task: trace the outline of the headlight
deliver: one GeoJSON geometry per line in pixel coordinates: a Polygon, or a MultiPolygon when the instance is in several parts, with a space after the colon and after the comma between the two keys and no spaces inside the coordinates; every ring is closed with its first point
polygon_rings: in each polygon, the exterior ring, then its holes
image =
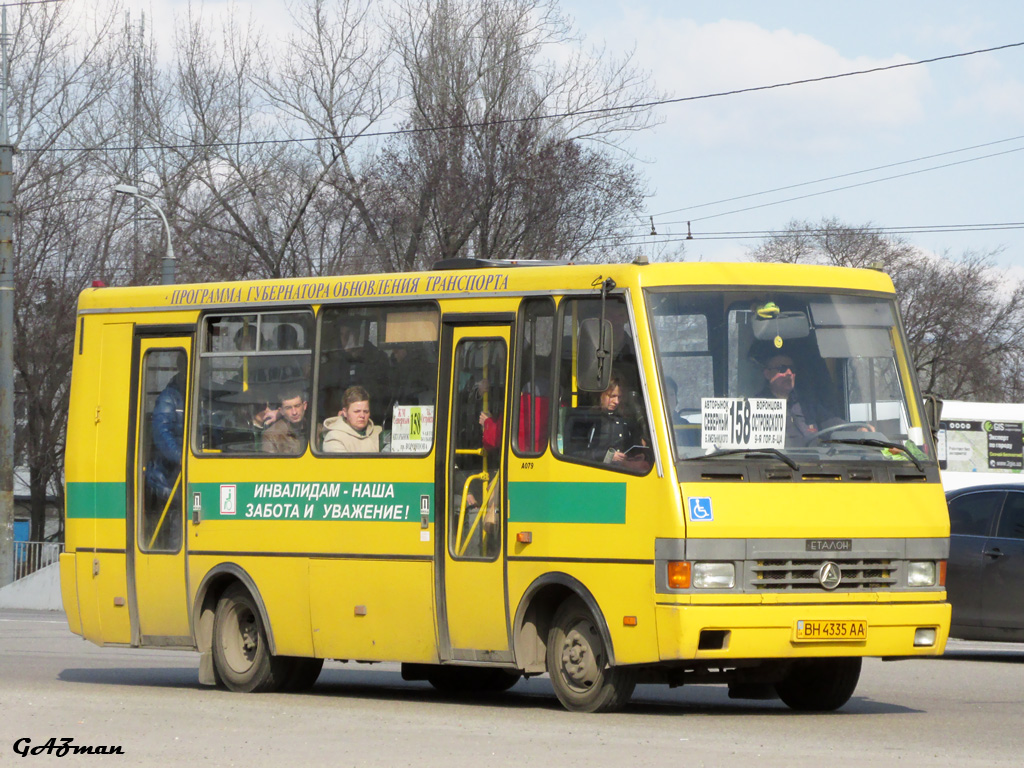
{"type": "Polygon", "coordinates": [[[924,562],[908,562],[908,586],[913,587],[924,587],[935,586],[937,582],[937,573],[936,564],[933,560],[924,562]]]}
{"type": "Polygon", "coordinates": [[[914,647],[931,647],[936,644],[937,632],[935,628],[916,628],[914,638],[914,647]]]}
{"type": "Polygon", "coordinates": [[[692,570],[692,582],[694,588],[715,589],[726,589],[735,587],[735,567],[733,563],[694,563],[692,570]]]}

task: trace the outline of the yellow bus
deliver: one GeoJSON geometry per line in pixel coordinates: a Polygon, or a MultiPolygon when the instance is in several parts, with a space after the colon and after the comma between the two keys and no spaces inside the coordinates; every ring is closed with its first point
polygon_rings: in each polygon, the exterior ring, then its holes
{"type": "Polygon", "coordinates": [[[200,682],[239,691],[299,690],[313,686],[325,659],[401,663],[403,675],[448,691],[506,690],[522,677],[548,673],[557,698],[571,711],[603,711],[623,707],[637,683],[726,684],[735,698],[776,695],[793,709],[826,711],[841,707],[855,691],[863,658],[933,656],[943,653],[951,615],[944,587],[949,527],[927,404],[918,390],[889,277],[878,271],[768,264],[522,264],[455,260],[418,273],[85,290],[79,301],[66,456],[66,551],[61,557],[62,596],[71,631],[99,645],[197,650],[200,682]]]}

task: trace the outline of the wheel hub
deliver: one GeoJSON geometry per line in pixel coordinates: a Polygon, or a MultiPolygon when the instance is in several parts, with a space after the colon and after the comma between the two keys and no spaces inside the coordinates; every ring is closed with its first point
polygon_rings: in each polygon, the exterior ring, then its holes
{"type": "Polygon", "coordinates": [[[222,639],[226,662],[237,672],[243,672],[251,667],[258,650],[259,643],[258,630],[255,615],[243,608],[237,608],[234,612],[236,632],[230,633],[222,639]]]}
{"type": "Polygon", "coordinates": [[[589,636],[593,632],[593,628],[585,624],[579,624],[571,629],[565,636],[561,656],[563,676],[569,685],[578,690],[587,690],[593,687],[601,673],[601,662],[595,655],[589,636]]]}
{"type": "Polygon", "coordinates": [[[242,648],[246,655],[251,655],[257,646],[257,641],[254,629],[252,625],[242,628],[242,648]]]}

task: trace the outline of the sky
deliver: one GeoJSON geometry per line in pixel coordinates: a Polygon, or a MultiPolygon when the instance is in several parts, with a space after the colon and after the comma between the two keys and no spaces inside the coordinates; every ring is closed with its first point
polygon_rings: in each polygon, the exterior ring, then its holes
{"type": "MultiPolygon", "coordinates": [[[[793,219],[815,223],[830,217],[848,225],[920,230],[902,236],[926,251],[958,257],[966,251],[994,253],[997,265],[1024,279],[1024,195],[1019,188],[1024,164],[1024,46],[822,82],[662,105],[655,109],[658,127],[630,137],[626,145],[649,182],[646,216],[653,218],[657,236],[651,237],[649,218],[637,224],[654,251],[656,240],[678,240],[691,231],[684,256],[709,261],[744,260],[766,231],[783,229],[793,219]]],[[[656,90],[677,99],[785,83],[948,56],[1024,42],[1024,2],[1014,1],[880,0],[834,3],[808,0],[560,0],[587,42],[621,54],[635,49],[636,62],[650,73],[656,90]]],[[[128,0],[129,7],[145,8],[158,27],[168,28],[168,16],[185,10],[185,0],[128,0]]],[[[280,21],[284,0],[235,0],[234,5],[251,8],[257,19],[280,21]]]]}
{"type": "MultiPolygon", "coordinates": [[[[1000,251],[997,262],[1024,278],[1024,195],[1019,187],[1024,167],[1024,46],[866,75],[657,107],[662,124],[633,143],[652,186],[647,203],[658,234],[686,234],[687,220],[696,239],[686,243],[687,259],[740,260],[758,240],[710,234],[778,230],[794,219],[816,222],[834,217],[846,224],[901,228],[1016,223],[1020,229],[904,234],[911,243],[931,252],[1000,251]],[[769,194],[755,194],[793,185],[804,185],[769,194]],[[901,164],[866,174],[858,171],[901,164]],[[853,173],[818,184],[806,183],[853,173]],[[864,184],[897,174],[903,177],[864,184]]],[[[938,0],[860,1],[851,3],[666,0],[564,0],[562,4],[588,40],[606,42],[610,49],[628,50],[635,45],[637,62],[650,72],[658,87],[676,99],[863,70],[1024,42],[1024,3],[995,0],[973,3],[938,0]]]]}

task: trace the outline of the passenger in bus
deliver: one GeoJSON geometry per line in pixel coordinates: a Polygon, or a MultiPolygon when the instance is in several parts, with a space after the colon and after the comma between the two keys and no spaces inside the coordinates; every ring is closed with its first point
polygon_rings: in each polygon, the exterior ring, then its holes
{"type": "MultiPolygon", "coordinates": [[[[821,430],[844,424],[844,420],[829,413],[819,398],[812,393],[797,388],[796,383],[798,367],[791,356],[786,354],[775,354],[764,362],[762,371],[766,384],[759,397],[785,399],[787,403],[786,412],[786,446],[806,446],[815,440],[817,433],[821,430]]],[[[875,431],[870,425],[861,425],[855,428],[861,431],[875,431]]]]}
{"type": "Polygon", "coordinates": [[[157,398],[152,415],[152,428],[153,444],[146,472],[146,486],[160,505],[164,504],[171,495],[177,482],[180,471],[183,441],[184,415],[184,396],[182,390],[185,377],[184,371],[179,371],[164,388],[157,398]]]}
{"type": "Polygon", "coordinates": [[[306,393],[300,386],[289,386],[282,390],[280,396],[280,418],[263,431],[261,445],[263,452],[268,453],[294,455],[302,454],[306,449],[308,428],[306,421],[306,415],[308,404],[306,393]]]}
{"type": "MultiPolygon", "coordinates": [[[[500,411],[479,409],[485,397],[488,402],[500,406],[503,401],[503,393],[499,390],[492,392],[491,383],[488,378],[483,378],[478,381],[471,381],[460,394],[460,414],[465,414],[464,424],[456,431],[456,441],[459,448],[469,450],[482,447],[492,479],[500,464],[499,450],[501,445],[503,419],[500,411]],[[468,422],[476,412],[476,425],[468,422]]],[[[457,465],[463,478],[481,471],[483,464],[479,455],[467,454],[457,458],[457,465]]],[[[473,481],[470,485],[467,494],[467,503],[471,508],[479,505],[478,497],[483,495],[476,491],[480,481],[473,481]]]]}
{"type": "Polygon", "coordinates": [[[323,451],[330,453],[376,453],[380,451],[382,427],[374,424],[370,416],[370,395],[364,387],[356,385],[346,389],[342,397],[342,407],[337,416],[327,418],[324,423],[323,451]]]}
{"type": "MultiPolygon", "coordinates": [[[[480,429],[480,445],[493,461],[497,460],[495,453],[500,446],[501,440],[502,419],[500,411],[480,410],[478,417],[478,422],[480,429]]],[[[482,399],[485,392],[489,402],[500,407],[503,403],[503,393],[499,391],[492,393],[489,379],[484,378],[475,384],[478,396],[482,399]]]]}
{"type": "MultiPolygon", "coordinates": [[[[500,465],[500,456],[499,451],[501,443],[502,419],[500,414],[495,415],[488,411],[480,411],[478,419],[481,432],[480,445],[487,456],[489,478],[488,483],[492,480],[500,465]]],[[[482,482],[477,480],[470,483],[467,489],[467,508],[478,508],[484,495],[482,482]]],[[[492,494],[488,499],[487,507],[483,523],[489,533],[493,531],[497,523],[497,494],[492,494]]],[[[488,379],[484,379],[476,385],[487,389],[488,379]]],[[[463,472],[461,476],[463,481],[471,472],[463,472]]],[[[474,471],[482,471],[482,466],[474,466],[474,471]]]]}
{"type": "Polygon", "coordinates": [[[598,418],[591,426],[585,446],[577,455],[595,462],[609,463],[640,472],[646,472],[650,465],[644,447],[646,443],[643,437],[643,430],[620,411],[622,407],[623,388],[621,379],[613,373],[607,388],[599,394],[598,418]]]}

